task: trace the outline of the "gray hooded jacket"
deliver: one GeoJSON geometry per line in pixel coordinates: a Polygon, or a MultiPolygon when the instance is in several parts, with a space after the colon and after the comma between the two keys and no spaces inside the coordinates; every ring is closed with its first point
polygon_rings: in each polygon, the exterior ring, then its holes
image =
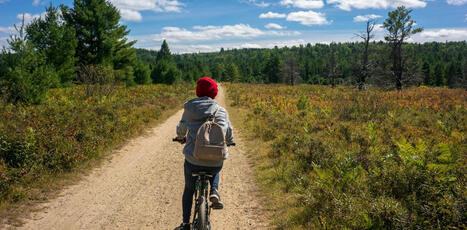
{"type": "MultiPolygon", "coordinates": [[[[227,111],[222,107],[217,104],[217,102],[209,97],[198,97],[200,98],[195,98],[189,101],[184,104],[184,111],[181,120],[177,126],[177,137],[183,137],[186,135],[187,139],[183,151],[186,160],[190,163],[195,165],[211,167],[218,167],[222,166],[223,162],[215,161],[199,161],[193,157],[195,142],[198,130],[208,117],[210,115],[215,113],[216,109],[218,109],[216,116],[216,121],[222,128],[226,139],[226,143],[229,144],[234,143],[233,130],[229,120],[227,111]]],[[[228,156],[228,149],[226,152],[226,159],[228,156]]]]}

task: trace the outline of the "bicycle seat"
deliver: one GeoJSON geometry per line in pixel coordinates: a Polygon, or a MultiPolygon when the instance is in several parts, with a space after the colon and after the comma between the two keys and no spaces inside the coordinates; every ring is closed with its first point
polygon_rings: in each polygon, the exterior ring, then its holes
{"type": "Polygon", "coordinates": [[[192,173],[193,178],[194,177],[201,176],[209,177],[213,177],[214,176],[210,173],[206,172],[200,172],[196,173],[192,173]]]}

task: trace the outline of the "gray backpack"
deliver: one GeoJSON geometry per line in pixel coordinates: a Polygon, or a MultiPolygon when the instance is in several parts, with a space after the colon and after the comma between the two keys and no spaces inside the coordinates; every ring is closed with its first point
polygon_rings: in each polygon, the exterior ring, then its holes
{"type": "Polygon", "coordinates": [[[197,135],[195,142],[195,147],[193,155],[197,160],[210,161],[222,161],[225,159],[226,149],[226,145],[225,136],[221,126],[216,122],[216,115],[219,109],[219,106],[213,115],[210,115],[207,119],[201,126],[198,130],[197,135]]]}

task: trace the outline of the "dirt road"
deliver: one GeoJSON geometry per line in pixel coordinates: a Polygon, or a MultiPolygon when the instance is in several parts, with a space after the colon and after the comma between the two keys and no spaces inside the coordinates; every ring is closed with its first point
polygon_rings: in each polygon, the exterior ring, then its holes
{"type": "MultiPolygon", "coordinates": [[[[30,218],[26,220],[21,229],[173,229],[181,223],[181,199],[184,183],[182,145],[171,142],[171,138],[175,135],[175,128],[183,111],[179,111],[160,125],[149,130],[147,134],[129,141],[125,146],[112,155],[111,159],[101,167],[94,170],[80,182],[63,190],[58,197],[45,204],[42,210],[31,214],[30,218]]],[[[212,216],[212,229],[267,229],[265,218],[262,214],[258,200],[256,187],[251,169],[248,164],[242,142],[241,135],[237,132],[237,147],[230,148],[230,157],[224,164],[224,168],[221,173],[220,192],[223,199],[225,208],[221,210],[214,210],[212,216]]],[[[225,100],[221,89],[217,98],[218,103],[224,106],[225,100]]]]}

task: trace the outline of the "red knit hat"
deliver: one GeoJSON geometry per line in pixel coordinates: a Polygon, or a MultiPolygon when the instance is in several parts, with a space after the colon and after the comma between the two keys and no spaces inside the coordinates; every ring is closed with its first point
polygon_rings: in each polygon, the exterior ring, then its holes
{"type": "Polygon", "coordinates": [[[218,90],[218,88],[216,82],[212,79],[207,77],[202,77],[197,81],[196,94],[198,97],[202,97],[207,96],[213,99],[217,96],[218,90]]]}

